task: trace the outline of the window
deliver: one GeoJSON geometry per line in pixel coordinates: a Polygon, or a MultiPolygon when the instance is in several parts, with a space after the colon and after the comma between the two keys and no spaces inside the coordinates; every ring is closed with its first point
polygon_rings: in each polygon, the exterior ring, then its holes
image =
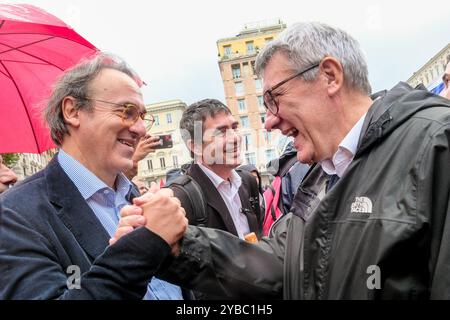
{"type": "Polygon", "coordinates": [[[273,149],[269,149],[267,150],[266,151],[266,161],[268,162],[276,158],[275,151],[273,149]]]}
{"type": "Polygon", "coordinates": [[[249,164],[256,165],[256,158],[255,153],[249,153],[245,155],[246,163],[249,164]]]}
{"type": "Polygon", "coordinates": [[[232,65],[232,73],[233,79],[236,79],[241,77],[241,72],[240,65],[238,64],[234,65],[232,65]]]}
{"type": "Polygon", "coordinates": [[[251,61],[252,70],[253,74],[256,74],[255,67],[255,61],[251,61]]]}
{"type": "Polygon", "coordinates": [[[255,50],[254,49],[254,42],[252,41],[248,41],[250,42],[246,42],[247,54],[253,54],[255,50]]]}
{"type": "Polygon", "coordinates": [[[161,169],[165,170],[164,169],[166,168],[165,159],[166,158],[160,158],[160,161],[161,169]]]}
{"type": "Polygon", "coordinates": [[[224,55],[226,56],[230,56],[232,53],[231,49],[231,45],[227,45],[223,47],[224,49],[224,55]]]}
{"type": "Polygon", "coordinates": [[[173,155],[173,164],[174,168],[179,168],[178,158],[177,155],[173,155]]]}
{"type": "Polygon", "coordinates": [[[272,41],[273,39],[273,37],[267,37],[269,38],[265,38],[265,41],[266,45],[272,41]]]}
{"type": "Polygon", "coordinates": [[[239,112],[245,112],[247,109],[246,103],[245,99],[239,99],[238,102],[239,112]]]}
{"type": "Polygon", "coordinates": [[[166,114],[166,119],[168,124],[172,123],[172,117],[171,113],[167,113],[169,114],[166,114]]]}
{"type": "Polygon", "coordinates": [[[242,82],[236,82],[235,85],[236,95],[240,95],[244,94],[244,87],[242,82]]]}
{"type": "Polygon", "coordinates": [[[249,151],[250,147],[251,147],[252,139],[251,134],[246,134],[245,136],[244,134],[244,139],[245,151],[249,151]]]}
{"type": "Polygon", "coordinates": [[[261,79],[255,79],[254,81],[256,90],[258,91],[262,91],[262,83],[261,79]]]}
{"type": "Polygon", "coordinates": [[[264,107],[264,101],[263,96],[259,96],[257,97],[258,101],[258,104],[259,108],[264,109],[262,110],[266,109],[264,107]]]}
{"type": "Polygon", "coordinates": [[[248,116],[244,116],[240,118],[241,122],[241,126],[244,128],[248,128],[249,126],[249,120],[248,116]]]}
{"type": "Polygon", "coordinates": [[[264,126],[264,124],[266,119],[266,114],[264,113],[262,114],[260,114],[261,122],[264,126]]]}
{"type": "Polygon", "coordinates": [[[154,126],[159,126],[159,116],[158,115],[154,115],[154,126]]]}
{"type": "Polygon", "coordinates": [[[244,76],[248,76],[251,75],[249,67],[249,63],[248,62],[244,62],[242,63],[243,67],[243,72],[244,76]]]}
{"type": "Polygon", "coordinates": [[[153,165],[152,160],[147,160],[148,171],[149,170],[151,173],[153,170],[153,165]]]}
{"type": "Polygon", "coordinates": [[[271,140],[272,136],[271,132],[265,130],[263,131],[264,133],[264,139],[266,143],[269,143],[271,140]]]}

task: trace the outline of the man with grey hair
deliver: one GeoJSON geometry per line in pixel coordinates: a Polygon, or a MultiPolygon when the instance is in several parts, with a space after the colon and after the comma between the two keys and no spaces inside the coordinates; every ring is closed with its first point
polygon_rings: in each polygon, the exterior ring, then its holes
{"type": "Polygon", "coordinates": [[[139,196],[123,173],[133,167],[133,155],[140,138],[145,136],[147,116],[137,76],[124,62],[107,55],[100,54],[67,71],[57,82],[49,99],[45,113],[53,140],[60,148],[59,152],[44,170],[36,174],[0,197],[0,299],[125,299],[160,298],[150,286],[147,292],[148,283],[185,230],[187,223],[184,211],[170,190],[160,190],[143,208],[148,206],[152,209],[142,217],[143,227],[108,248],[108,242],[119,222],[118,215],[120,209],[130,203],[133,196],[139,196]]]}
{"type": "Polygon", "coordinates": [[[280,129],[284,135],[293,136],[299,162],[314,164],[296,194],[291,212],[275,223],[270,236],[253,246],[215,230],[189,227],[182,241],[180,251],[165,276],[172,281],[207,292],[211,291],[224,297],[306,299],[450,299],[450,240],[450,218],[450,101],[422,90],[415,90],[405,83],[400,83],[390,90],[371,96],[366,63],[357,42],[344,31],[319,23],[299,23],[288,28],[259,54],[256,65],[264,80],[264,100],[267,110],[266,130],[280,129]]]}

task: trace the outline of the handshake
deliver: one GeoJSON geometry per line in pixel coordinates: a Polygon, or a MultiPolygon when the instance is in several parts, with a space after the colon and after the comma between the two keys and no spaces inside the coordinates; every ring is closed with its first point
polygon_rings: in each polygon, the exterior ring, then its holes
{"type": "Polygon", "coordinates": [[[172,253],[176,254],[179,248],[178,243],[183,236],[187,228],[188,222],[185,211],[181,206],[179,199],[175,197],[170,189],[163,189],[159,190],[153,185],[150,191],[140,197],[133,199],[133,205],[124,206],[121,210],[121,217],[118,228],[114,236],[109,242],[112,245],[125,235],[131,232],[136,228],[141,227],[145,227],[165,240],[172,248],[172,253]]]}

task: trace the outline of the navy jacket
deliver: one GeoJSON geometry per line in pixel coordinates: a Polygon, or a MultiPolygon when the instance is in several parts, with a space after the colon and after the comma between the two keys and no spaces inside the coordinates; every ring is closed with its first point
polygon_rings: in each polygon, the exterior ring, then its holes
{"type": "Polygon", "coordinates": [[[162,238],[145,228],[140,228],[122,238],[114,246],[108,247],[109,236],[78,190],[54,158],[45,169],[0,196],[0,299],[142,299],[146,291],[149,279],[154,275],[163,261],[170,253],[170,247],[162,238]],[[72,280],[78,267],[81,272],[80,289],[69,289],[68,283],[77,284],[72,280]]]}

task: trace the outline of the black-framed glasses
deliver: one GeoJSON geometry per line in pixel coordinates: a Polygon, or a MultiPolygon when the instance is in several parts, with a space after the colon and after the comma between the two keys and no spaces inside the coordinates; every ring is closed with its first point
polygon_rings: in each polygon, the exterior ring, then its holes
{"type": "Polygon", "coordinates": [[[140,111],[139,107],[131,103],[125,103],[123,104],[115,103],[98,99],[88,98],[84,98],[84,100],[99,102],[117,106],[121,108],[112,109],[108,108],[109,111],[118,116],[121,117],[123,124],[127,126],[131,126],[135,124],[140,117],[144,121],[146,129],[148,130],[152,127],[154,122],[154,118],[151,114],[146,111],[140,111]]]}
{"type": "Polygon", "coordinates": [[[273,91],[289,81],[319,66],[321,62],[318,62],[308,67],[280,82],[265,91],[263,95],[264,105],[267,110],[269,110],[272,114],[276,116],[278,114],[279,108],[278,101],[276,100],[276,96],[274,96],[273,91]]]}

